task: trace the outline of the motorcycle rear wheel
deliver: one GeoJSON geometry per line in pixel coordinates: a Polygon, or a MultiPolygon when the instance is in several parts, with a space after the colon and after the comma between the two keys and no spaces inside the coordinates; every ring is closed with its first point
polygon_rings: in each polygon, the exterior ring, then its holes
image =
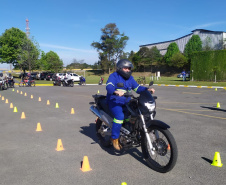
{"type": "Polygon", "coordinates": [[[110,129],[107,125],[98,118],[96,122],[96,134],[101,145],[105,147],[109,147],[111,146],[110,135],[105,135],[104,130],[105,129],[109,128],[110,129]]]}
{"type": "Polygon", "coordinates": [[[173,136],[170,132],[169,130],[160,128],[160,127],[155,126],[151,126],[148,128],[148,132],[152,142],[152,144],[155,149],[154,153],[156,154],[152,155],[144,132],[142,136],[141,144],[142,152],[147,163],[150,168],[158,172],[163,173],[170,172],[168,171],[172,170],[176,163],[178,154],[177,146],[175,140],[173,136]],[[157,131],[159,137],[157,139],[156,137],[156,133],[157,131]]]}

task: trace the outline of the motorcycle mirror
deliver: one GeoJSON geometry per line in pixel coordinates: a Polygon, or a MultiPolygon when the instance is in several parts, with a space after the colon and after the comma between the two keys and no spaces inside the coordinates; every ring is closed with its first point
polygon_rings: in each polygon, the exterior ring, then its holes
{"type": "Polygon", "coordinates": [[[124,87],[124,83],[117,83],[117,87],[124,87]]]}
{"type": "Polygon", "coordinates": [[[154,83],[152,80],[149,84],[149,86],[152,86],[154,83]]]}

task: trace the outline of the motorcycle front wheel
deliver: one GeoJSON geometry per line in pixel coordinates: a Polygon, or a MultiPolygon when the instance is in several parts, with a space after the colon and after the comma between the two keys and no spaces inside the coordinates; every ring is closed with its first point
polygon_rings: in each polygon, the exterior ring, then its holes
{"type": "Polygon", "coordinates": [[[178,154],[177,146],[175,140],[173,136],[170,132],[169,130],[160,128],[161,127],[154,126],[150,126],[148,129],[148,133],[150,137],[153,147],[154,154],[151,153],[149,145],[146,138],[145,133],[142,134],[142,138],[141,143],[142,152],[147,163],[150,168],[158,172],[163,173],[170,172],[168,171],[172,170],[176,163],[178,154]]]}
{"type": "Polygon", "coordinates": [[[96,134],[101,145],[105,147],[110,147],[111,145],[110,136],[111,138],[111,132],[109,127],[103,122],[98,118],[96,122],[96,134]]]}

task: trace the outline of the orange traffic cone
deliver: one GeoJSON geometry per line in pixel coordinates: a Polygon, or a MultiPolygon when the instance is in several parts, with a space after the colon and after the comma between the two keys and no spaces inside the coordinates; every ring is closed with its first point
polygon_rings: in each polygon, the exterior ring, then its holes
{"type": "Polygon", "coordinates": [[[65,150],[63,147],[63,145],[61,139],[58,139],[56,151],[60,151],[65,150]]]}
{"type": "Polygon", "coordinates": [[[6,99],[5,103],[8,104],[8,99],[6,99]]]}
{"type": "Polygon", "coordinates": [[[25,118],[25,114],[26,113],[22,112],[21,117],[21,119],[25,119],[26,117],[25,118]]]}
{"type": "Polygon", "coordinates": [[[13,103],[10,103],[10,108],[13,108],[13,103]]]}
{"type": "Polygon", "coordinates": [[[36,130],[37,132],[42,131],[41,124],[39,123],[37,123],[37,127],[36,130]]]}
{"type": "Polygon", "coordinates": [[[19,93],[19,90],[17,90],[17,93],[19,93]]]}
{"type": "Polygon", "coordinates": [[[93,169],[90,168],[89,161],[87,156],[84,156],[82,164],[82,166],[81,170],[84,172],[90,171],[93,169]]]}
{"type": "Polygon", "coordinates": [[[168,150],[172,149],[170,148],[170,144],[168,144],[167,150],[168,150]]]}
{"type": "Polygon", "coordinates": [[[48,99],[47,101],[47,105],[50,105],[50,101],[48,99]]]}
{"type": "Polygon", "coordinates": [[[74,109],[75,108],[71,108],[71,114],[75,114],[74,109]]]}

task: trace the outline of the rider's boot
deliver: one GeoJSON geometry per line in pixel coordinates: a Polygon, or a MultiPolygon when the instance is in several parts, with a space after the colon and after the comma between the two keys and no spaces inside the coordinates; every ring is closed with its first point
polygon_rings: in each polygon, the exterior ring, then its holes
{"type": "Polygon", "coordinates": [[[115,139],[111,138],[112,143],[115,150],[120,151],[122,147],[119,142],[118,139],[115,139]]]}

